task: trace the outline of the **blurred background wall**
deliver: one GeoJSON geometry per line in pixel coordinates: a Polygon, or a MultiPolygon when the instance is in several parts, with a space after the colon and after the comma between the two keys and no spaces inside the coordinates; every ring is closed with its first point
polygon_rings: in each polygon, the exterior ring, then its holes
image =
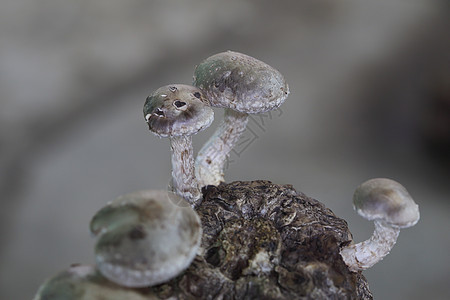
{"type": "MultiPolygon", "coordinates": [[[[44,279],[76,262],[93,263],[93,241],[89,235],[88,223],[95,212],[107,202],[122,194],[139,189],[164,189],[168,184],[170,173],[169,143],[149,133],[142,114],[142,107],[147,95],[160,86],[172,83],[191,83],[194,66],[203,59],[217,52],[233,50],[249,54],[277,68],[289,82],[291,94],[281,109],[269,115],[253,118],[238,150],[231,155],[226,173],[226,181],[264,179],[283,184],[292,184],[299,190],[321,201],[347,221],[356,241],[364,240],[372,234],[373,226],[352,211],[351,198],[355,186],[372,177],[389,177],[401,182],[410,192],[420,206],[421,220],[415,227],[401,231],[397,246],[381,263],[364,272],[376,299],[448,299],[450,295],[450,234],[450,83],[449,2],[442,0],[331,0],[261,1],[244,0],[212,1],[191,0],[175,1],[113,0],[67,1],[45,0],[4,0],[0,7],[0,299],[30,299],[44,279]]],[[[217,109],[215,125],[194,138],[196,151],[205,142],[221,119],[221,111],[217,109]]]]}

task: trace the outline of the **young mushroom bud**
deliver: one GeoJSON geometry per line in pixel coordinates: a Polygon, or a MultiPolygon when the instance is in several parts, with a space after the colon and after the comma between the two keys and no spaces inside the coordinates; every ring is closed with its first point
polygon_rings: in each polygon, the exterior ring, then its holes
{"type": "Polygon", "coordinates": [[[194,172],[194,162],[192,142],[191,136],[208,127],[212,122],[214,118],[214,113],[201,90],[193,86],[178,84],[173,84],[162,87],[158,89],[146,99],[143,111],[150,130],[159,137],[170,137],[172,156],[172,179],[173,187],[178,194],[187,200],[190,204],[195,205],[200,197],[200,190],[194,172]]]}
{"type": "Polygon", "coordinates": [[[227,157],[245,130],[248,119],[248,114],[264,113],[277,108],[284,102],[289,93],[289,88],[282,75],[275,69],[263,62],[252,57],[236,52],[228,51],[211,56],[197,66],[194,73],[194,85],[202,89],[213,107],[225,108],[224,118],[223,122],[214,134],[198,153],[195,164],[196,176],[201,186],[210,185],[217,185],[224,180],[223,168],[227,157]]]}
{"type": "Polygon", "coordinates": [[[144,295],[135,290],[118,286],[105,278],[92,266],[75,264],[68,269],[47,280],[45,283],[40,286],[33,300],[100,300],[104,299],[113,300],[146,300],[150,299],[148,295],[144,295]]]}
{"type": "Polygon", "coordinates": [[[417,223],[420,217],[418,206],[411,197],[405,188],[397,182],[389,179],[381,178],[367,180],[356,189],[353,198],[354,208],[360,216],[368,220],[374,221],[375,229],[371,238],[363,242],[346,246],[342,248],[340,253],[344,261],[351,271],[366,270],[381,260],[388,254],[395,244],[401,228],[405,228],[413,226],[417,223]]]}
{"type": "Polygon", "coordinates": [[[100,210],[93,218],[90,225],[91,232],[98,238],[95,249],[97,265],[101,273],[107,278],[120,285],[130,287],[141,287],[150,286],[165,282],[176,276],[190,265],[196,254],[200,244],[202,231],[200,220],[198,216],[189,205],[182,205],[182,198],[174,194],[170,195],[165,191],[146,190],[121,196],[100,210]]]}

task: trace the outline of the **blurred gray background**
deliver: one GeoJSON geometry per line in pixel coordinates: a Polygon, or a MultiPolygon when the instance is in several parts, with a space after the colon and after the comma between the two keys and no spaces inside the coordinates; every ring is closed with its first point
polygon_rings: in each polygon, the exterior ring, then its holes
{"type": "MultiPolygon", "coordinates": [[[[194,66],[208,56],[228,49],[249,54],[277,68],[289,82],[291,94],[279,111],[250,119],[248,130],[230,159],[226,174],[227,181],[265,179],[282,184],[292,184],[300,191],[321,201],[347,221],[356,241],[362,241],[371,235],[373,226],[352,211],[351,199],[355,186],[372,177],[388,177],[403,183],[420,206],[421,220],[415,227],[403,230],[393,251],[380,263],[364,272],[376,299],[450,299],[450,85],[449,2],[434,0],[367,0],[351,1],[319,0],[276,1],[226,0],[202,1],[198,0],[169,1],[117,0],[63,1],[51,0],[5,0],[0,3],[0,241],[0,299],[30,299],[44,280],[76,262],[93,263],[93,241],[87,229],[92,215],[107,202],[122,194],[141,189],[165,189],[171,173],[169,143],[149,133],[141,111],[146,96],[158,87],[171,83],[191,83],[194,66]]],[[[217,109],[215,125],[193,138],[197,151],[220,122],[222,112],[217,109]]]]}

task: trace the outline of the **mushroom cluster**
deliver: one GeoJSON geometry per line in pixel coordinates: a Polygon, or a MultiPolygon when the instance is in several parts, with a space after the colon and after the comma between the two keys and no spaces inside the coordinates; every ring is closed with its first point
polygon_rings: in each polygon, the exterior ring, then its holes
{"type": "Polygon", "coordinates": [[[224,165],[227,157],[245,130],[249,114],[264,113],[279,107],[289,95],[289,88],[283,77],[277,70],[263,62],[241,53],[227,51],[207,58],[195,68],[193,84],[170,84],[156,89],[145,101],[143,112],[150,131],[159,137],[170,139],[172,174],[168,191],[145,190],[124,195],[109,203],[95,214],[90,224],[91,233],[97,238],[95,249],[96,266],[74,265],[46,282],[39,289],[34,300],[53,299],[149,299],[172,298],[166,295],[191,295],[211,299],[203,294],[198,295],[199,290],[220,289],[217,293],[223,296],[228,291],[257,298],[287,299],[310,292],[317,295],[367,295],[359,298],[372,299],[360,271],[369,268],[386,256],[396,242],[400,229],[415,225],[419,219],[418,207],[404,187],[393,180],[382,178],[367,180],[356,189],[353,199],[354,207],[361,216],[374,222],[375,230],[371,239],[357,244],[353,243],[345,221],[340,220],[316,201],[298,193],[290,186],[279,186],[263,181],[224,184],[224,165]],[[225,109],[223,122],[194,158],[192,136],[210,126],[214,118],[213,106],[225,109]],[[357,281],[359,285],[356,290],[348,290],[357,281]],[[317,283],[316,275],[321,276],[323,283],[317,283]],[[159,286],[150,292],[144,288],[159,286]]]}
{"type": "Polygon", "coordinates": [[[263,62],[247,55],[231,51],[227,51],[208,57],[195,68],[193,86],[178,84],[173,84],[159,88],[148,97],[144,106],[144,115],[150,130],[159,137],[169,137],[171,142],[172,158],[172,184],[170,189],[186,199],[193,206],[197,205],[200,198],[200,188],[207,185],[217,185],[224,181],[224,165],[228,156],[245,130],[248,120],[248,115],[262,113],[278,108],[286,99],[289,94],[289,87],[280,72],[263,62]],[[214,117],[211,106],[225,109],[223,122],[212,136],[200,150],[194,162],[191,136],[208,127],[211,123],[214,117]]]}

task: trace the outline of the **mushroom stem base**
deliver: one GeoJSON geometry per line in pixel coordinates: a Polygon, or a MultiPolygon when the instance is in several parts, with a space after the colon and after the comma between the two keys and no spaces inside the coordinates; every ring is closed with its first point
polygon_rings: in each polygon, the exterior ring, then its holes
{"type": "Polygon", "coordinates": [[[341,249],[340,253],[344,261],[351,271],[358,271],[367,269],[383,259],[388,254],[395,244],[401,228],[391,226],[383,221],[377,220],[374,221],[375,229],[371,238],[363,242],[347,246],[341,249]]]}
{"type": "Polygon", "coordinates": [[[224,181],[224,168],[227,158],[234,147],[245,130],[248,120],[248,114],[239,112],[226,107],[223,121],[216,131],[200,150],[195,162],[195,167],[196,177],[199,183],[200,187],[208,185],[218,185],[224,181]]]}

